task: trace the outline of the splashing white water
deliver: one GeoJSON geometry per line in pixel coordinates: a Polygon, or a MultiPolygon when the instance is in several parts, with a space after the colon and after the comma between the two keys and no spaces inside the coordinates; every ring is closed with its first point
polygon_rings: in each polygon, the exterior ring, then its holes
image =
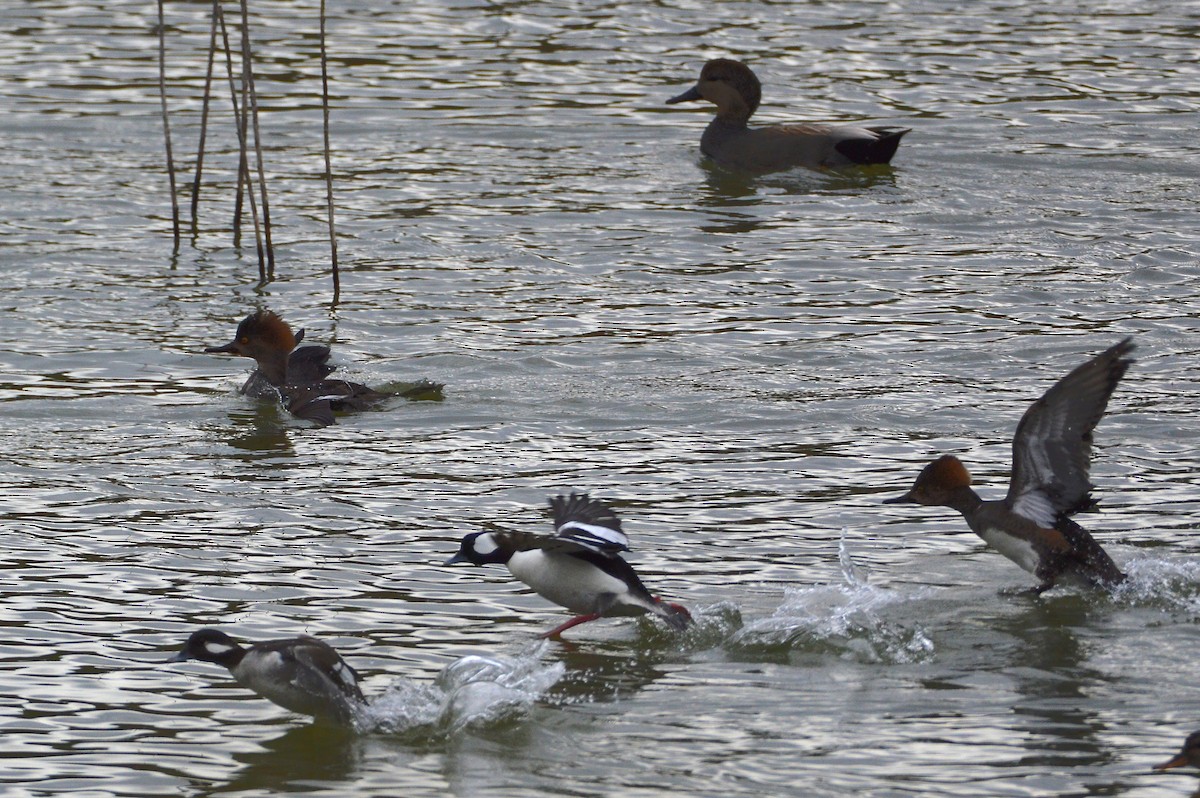
{"type": "Polygon", "coordinates": [[[419,732],[434,735],[452,735],[468,728],[477,728],[520,719],[526,716],[535,703],[562,677],[565,667],[561,662],[545,664],[541,661],[549,645],[543,640],[528,652],[512,657],[497,655],[469,655],[447,665],[432,685],[401,679],[390,685],[383,694],[373,699],[357,724],[362,731],[392,733],[419,732]]]}
{"type": "Polygon", "coordinates": [[[1133,559],[1125,564],[1127,578],[1113,593],[1115,600],[1135,604],[1163,605],[1172,612],[1184,612],[1200,618],[1200,562],[1154,557],[1133,559]]]}
{"type": "Polygon", "coordinates": [[[833,648],[846,657],[874,662],[914,662],[930,657],[934,648],[933,642],[918,625],[906,626],[881,618],[879,611],[888,606],[907,602],[923,596],[869,585],[867,569],[854,563],[843,532],[839,545],[839,560],[844,580],[844,584],[785,589],[784,600],[771,616],[749,622],[733,636],[730,642],[739,647],[768,647],[772,646],[833,648]]]}

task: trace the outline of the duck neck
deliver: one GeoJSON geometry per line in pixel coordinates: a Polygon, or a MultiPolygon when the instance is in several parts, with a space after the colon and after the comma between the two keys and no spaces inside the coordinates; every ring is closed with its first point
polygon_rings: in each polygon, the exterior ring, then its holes
{"type": "Polygon", "coordinates": [[[717,109],[716,121],[726,126],[736,128],[746,128],[753,111],[740,97],[735,97],[717,109]]]}
{"type": "Polygon", "coordinates": [[[258,366],[264,377],[276,388],[281,388],[285,386],[287,381],[287,368],[289,353],[285,352],[278,352],[272,354],[268,357],[258,361],[258,366]]]}
{"type": "Polygon", "coordinates": [[[949,491],[944,504],[958,511],[965,516],[969,516],[975,512],[983,502],[976,492],[969,486],[962,486],[949,491]]]}

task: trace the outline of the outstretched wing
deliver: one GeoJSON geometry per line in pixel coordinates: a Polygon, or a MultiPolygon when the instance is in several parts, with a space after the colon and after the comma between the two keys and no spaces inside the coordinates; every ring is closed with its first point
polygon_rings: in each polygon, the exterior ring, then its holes
{"type": "Polygon", "coordinates": [[[548,500],[553,514],[556,536],[598,553],[611,555],[630,550],[628,538],[621,529],[621,522],[614,512],[603,502],[590,499],[588,495],[573,493],[566,497],[559,495],[548,500]]]}
{"type": "Polygon", "coordinates": [[[555,534],[541,534],[493,527],[490,533],[502,547],[517,551],[541,550],[566,554],[589,555],[618,560],[621,551],[629,551],[628,539],[621,530],[619,518],[602,502],[590,499],[587,494],[572,494],[568,496],[554,496],[549,502],[554,518],[555,534]]]}
{"type": "Polygon", "coordinates": [[[1013,466],[1009,492],[1005,501],[1012,510],[1046,527],[1052,527],[1056,518],[1091,506],[1089,473],[1094,429],[1102,417],[1110,397],[1133,360],[1126,357],[1136,347],[1127,338],[1072,371],[1058,382],[1027,410],[1018,426],[1013,443],[1013,466]]]}

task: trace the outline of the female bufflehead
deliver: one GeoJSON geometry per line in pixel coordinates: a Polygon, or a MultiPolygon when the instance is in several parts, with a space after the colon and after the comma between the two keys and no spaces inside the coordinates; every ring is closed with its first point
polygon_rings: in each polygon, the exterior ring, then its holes
{"type": "Polygon", "coordinates": [[[649,592],[631,566],[621,558],[620,552],[629,550],[628,539],[621,529],[620,519],[606,505],[583,494],[557,496],[549,500],[554,519],[555,535],[545,535],[514,531],[494,531],[469,534],[463,538],[459,552],[446,563],[505,564],[513,575],[543,597],[576,613],[575,617],[541,636],[553,637],[576,625],[603,617],[655,614],[675,629],[682,630],[691,620],[690,613],[681,605],[663,601],[649,592]]]}
{"type": "Polygon", "coordinates": [[[322,641],[306,636],[261,642],[244,648],[220,630],[205,628],[193,633],[178,654],[168,662],[199,660],[226,666],[240,685],[293,712],[349,724],[366,702],[357,682],[357,674],[332,647],[322,641]]]}

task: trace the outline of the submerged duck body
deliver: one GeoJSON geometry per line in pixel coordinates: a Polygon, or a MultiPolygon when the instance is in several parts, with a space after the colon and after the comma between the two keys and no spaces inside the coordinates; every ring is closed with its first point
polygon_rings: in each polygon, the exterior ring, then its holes
{"type": "Polygon", "coordinates": [[[170,662],[196,660],[215,663],[226,667],[238,683],[270,701],[293,712],[346,724],[351,722],[359,710],[367,705],[359,686],[357,674],[332,647],[317,639],[305,636],[261,642],[244,648],[223,632],[215,629],[201,629],[191,635],[182,649],[170,662]]]}
{"type": "Polygon", "coordinates": [[[575,613],[575,617],[543,635],[551,638],[576,625],[603,617],[654,614],[676,630],[683,630],[691,620],[690,613],[680,605],[664,601],[650,593],[632,567],[619,554],[629,550],[628,539],[621,529],[620,520],[608,506],[583,494],[550,498],[556,533],[548,535],[510,531],[474,533],[463,537],[459,551],[447,564],[469,562],[476,565],[505,564],[513,575],[544,598],[575,613]]]}
{"type": "Polygon", "coordinates": [[[1008,494],[1003,500],[983,501],[971,487],[970,473],[954,455],[943,455],[925,467],[908,493],[884,502],[953,507],[963,515],[970,529],[999,552],[1041,580],[1035,591],[1041,593],[1063,580],[1104,588],[1116,587],[1126,577],[1092,536],[1069,517],[1075,513],[1095,507],[1089,476],[1093,430],[1102,417],[1112,393],[1132,362],[1127,356],[1135,347],[1127,338],[1067,374],[1027,410],[1019,424],[1013,440],[1013,466],[1008,494]]]}
{"type": "Polygon", "coordinates": [[[279,398],[292,415],[323,425],[334,424],[334,412],[369,409],[395,394],[409,398],[440,398],[442,385],[425,381],[418,382],[399,394],[378,391],[358,383],[326,378],[335,368],[327,363],[331,353],[328,346],[310,345],[296,348],[305,331],[294,334],[289,325],[270,310],[261,310],[247,316],[239,325],[234,338],[229,344],[204,349],[207,353],[243,356],[255,360],[257,367],[240,391],[256,398],[279,398]]]}
{"type": "Polygon", "coordinates": [[[698,82],[690,89],[668,100],[668,105],[701,99],[717,105],[717,114],[701,137],[701,152],[716,162],[730,168],[749,171],[764,172],[800,167],[819,169],[890,163],[902,138],[910,129],[891,127],[836,126],[817,124],[782,125],[751,128],[747,123],[761,102],[761,84],[751,68],[736,60],[720,58],[708,61],[703,67],[698,82]]]}

